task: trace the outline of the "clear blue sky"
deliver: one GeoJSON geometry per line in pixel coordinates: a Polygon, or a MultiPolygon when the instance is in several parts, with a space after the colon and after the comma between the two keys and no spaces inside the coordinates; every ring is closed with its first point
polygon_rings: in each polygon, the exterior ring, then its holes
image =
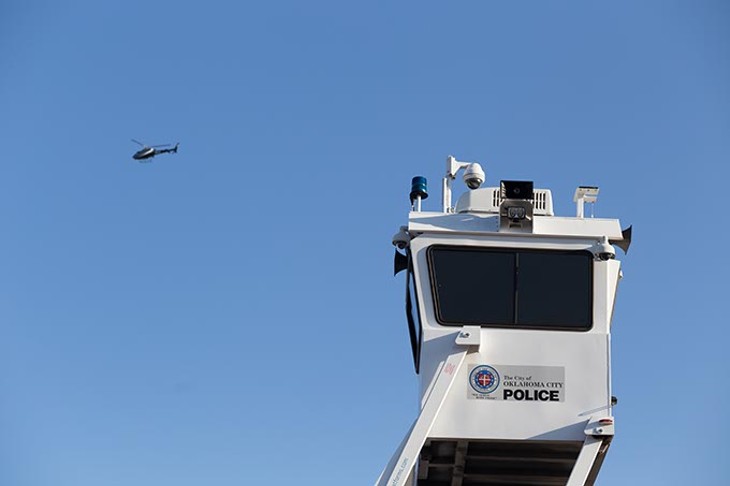
{"type": "Polygon", "coordinates": [[[562,2],[306,2],[38,1],[4,0],[0,5],[0,423],[0,485],[12,486],[368,485],[373,482],[416,414],[417,399],[403,308],[403,278],[393,278],[391,236],[406,220],[410,177],[428,176],[433,196],[424,208],[439,208],[439,181],[447,154],[483,163],[489,182],[523,178],[552,189],[558,214],[572,214],[572,190],[581,183],[602,187],[595,213],[634,225],[635,240],[624,266],[613,335],[617,436],[599,479],[600,486],[730,485],[727,438],[730,431],[728,280],[728,184],[730,156],[730,4],[724,1],[562,2]],[[180,142],[180,152],[143,165],[133,162],[131,137],[151,143],[180,142]]]}

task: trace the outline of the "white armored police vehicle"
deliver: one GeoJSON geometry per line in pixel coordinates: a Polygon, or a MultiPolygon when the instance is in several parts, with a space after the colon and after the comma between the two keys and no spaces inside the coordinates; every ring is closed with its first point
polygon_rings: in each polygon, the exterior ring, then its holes
{"type": "Polygon", "coordinates": [[[614,433],[610,356],[610,330],[616,292],[621,273],[614,246],[628,251],[632,228],[622,231],[618,220],[584,217],[584,204],[596,202],[599,188],[581,186],[575,191],[576,217],[555,217],[550,190],[533,188],[531,181],[501,181],[500,186],[480,188],[486,178],[480,164],[461,162],[449,156],[443,185],[442,212],[422,212],[420,203],[428,196],[425,177],[413,178],[409,220],[392,239],[396,247],[395,272],[406,272],[406,312],[415,368],[420,380],[420,413],[382,473],[375,486],[514,486],[593,485],[614,433]],[[452,183],[461,169],[468,189],[452,207],[452,183]]]}

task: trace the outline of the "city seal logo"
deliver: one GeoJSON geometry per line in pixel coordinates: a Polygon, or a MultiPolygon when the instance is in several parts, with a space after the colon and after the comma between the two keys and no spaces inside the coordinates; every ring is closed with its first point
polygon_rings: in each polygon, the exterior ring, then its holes
{"type": "Polygon", "coordinates": [[[469,376],[469,382],[472,389],[480,394],[486,395],[492,393],[499,386],[500,380],[499,374],[493,367],[485,365],[481,365],[475,367],[471,372],[469,376]]]}

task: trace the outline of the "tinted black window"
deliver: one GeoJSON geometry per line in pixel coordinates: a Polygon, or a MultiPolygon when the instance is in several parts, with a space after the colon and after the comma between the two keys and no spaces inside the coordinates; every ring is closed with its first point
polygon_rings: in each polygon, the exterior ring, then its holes
{"type": "Polygon", "coordinates": [[[519,252],[518,257],[517,276],[517,324],[528,326],[553,326],[585,328],[590,326],[592,319],[592,255],[586,252],[576,253],[544,252],[519,252]]]}
{"type": "Polygon", "coordinates": [[[589,329],[592,323],[592,255],[586,252],[480,249],[464,247],[438,247],[429,248],[429,266],[437,317],[440,323],[450,325],[477,324],[481,325],[589,329]]]}
{"type": "Polygon", "coordinates": [[[476,324],[487,322],[495,324],[508,324],[514,322],[514,280],[515,254],[504,252],[490,252],[460,248],[439,248],[431,251],[431,267],[437,278],[432,278],[439,320],[445,323],[476,324]]]}

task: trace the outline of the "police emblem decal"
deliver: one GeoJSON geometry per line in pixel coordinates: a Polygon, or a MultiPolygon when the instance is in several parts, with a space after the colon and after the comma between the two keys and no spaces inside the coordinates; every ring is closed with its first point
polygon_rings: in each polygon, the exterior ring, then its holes
{"type": "Polygon", "coordinates": [[[469,376],[469,384],[473,390],[480,394],[486,395],[492,393],[499,386],[500,380],[499,374],[493,367],[486,365],[480,365],[472,369],[469,376]]]}

